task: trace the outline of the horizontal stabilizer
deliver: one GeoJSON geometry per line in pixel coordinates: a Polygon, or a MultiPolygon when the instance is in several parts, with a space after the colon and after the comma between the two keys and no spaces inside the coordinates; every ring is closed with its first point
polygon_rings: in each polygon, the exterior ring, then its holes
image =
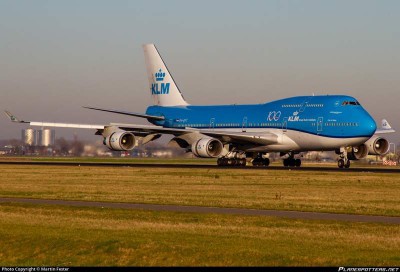
{"type": "Polygon", "coordinates": [[[84,106],[83,107],[83,108],[95,110],[107,112],[119,114],[124,115],[133,116],[137,117],[150,119],[155,120],[163,120],[166,119],[162,116],[156,116],[144,114],[139,113],[131,112],[116,110],[99,108],[84,106]]]}
{"type": "Polygon", "coordinates": [[[382,119],[381,124],[381,129],[376,130],[375,134],[381,134],[390,133],[394,133],[395,131],[396,130],[392,129],[391,125],[389,123],[386,119],[382,119]]]}
{"type": "Polygon", "coordinates": [[[390,125],[386,119],[382,119],[381,125],[382,123],[382,129],[392,129],[391,125],[390,125]]]}

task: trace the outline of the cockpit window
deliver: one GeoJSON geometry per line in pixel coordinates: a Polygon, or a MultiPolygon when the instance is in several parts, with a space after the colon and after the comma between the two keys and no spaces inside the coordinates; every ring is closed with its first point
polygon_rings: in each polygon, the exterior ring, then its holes
{"type": "Polygon", "coordinates": [[[343,101],[342,104],[342,106],[351,105],[359,105],[361,104],[357,101],[343,101]]]}

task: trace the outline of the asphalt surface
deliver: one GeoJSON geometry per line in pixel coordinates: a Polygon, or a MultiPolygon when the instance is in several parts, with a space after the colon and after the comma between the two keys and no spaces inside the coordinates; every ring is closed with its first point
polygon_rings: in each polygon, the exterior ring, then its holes
{"type": "Polygon", "coordinates": [[[164,211],[173,212],[196,213],[204,213],[223,214],[240,215],[263,216],[269,216],[295,219],[318,220],[328,220],[339,221],[360,222],[377,223],[400,224],[400,217],[362,215],[340,214],[329,213],[309,212],[291,211],[269,210],[244,209],[236,208],[224,208],[214,207],[192,206],[170,205],[141,204],[127,203],[103,202],[75,201],[65,200],[34,199],[24,198],[8,198],[0,197],[0,203],[19,203],[41,205],[57,205],[79,207],[113,208],[120,209],[146,210],[151,211],[164,211]]]}
{"type": "Polygon", "coordinates": [[[377,168],[367,167],[363,168],[357,167],[351,167],[347,169],[340,169],[336,167],[307,167],[309,166],[301,167],[289,167],[277,166],[259,167],[247,166],[243,167],[227,166],[222,167],[215,165],[184,164],[164,164],[142,163],[98,162],[59,162],[53,161],[49,162],[33,161],[0,161],[0,165],[36,165],[59,166],[69,166],[92,167],[130,167],[153,168],[181,168],[204,169],[225,169],[229,170],[233,169],[254,170],[264,171],[271,170],[282,170],[305,171],[314,171],[337,172],[362,172],[385,173],[400,173],[400,168],[377,168]]]}

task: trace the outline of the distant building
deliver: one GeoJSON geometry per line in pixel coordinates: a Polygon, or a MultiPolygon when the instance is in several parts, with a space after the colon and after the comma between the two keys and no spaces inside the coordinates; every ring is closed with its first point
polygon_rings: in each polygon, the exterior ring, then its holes
{"type": "Polygon", "coordinates": [[[49,129],[47,129],[37,130],[38,134],[38,145],[41,146],[49,147],[50,146],[54,146],[55,142],[55,130],[49,129]]]}
{"type": "Polygon", "coordinates": [[[24,129],[21,134],[22,136],[22,141],[25,145],[30,146],[43,146],[45,147],[54,146],[55,142],[55,130],[48,129],[36,130],[30,128],[28,129],[24,129]]]}
{"type": "Polygon", "coordinates": [[[26,129],[22,130],[21,136],[22,142],[26,145],[33,146],[37,146],[37,131],[33,129],[29,128],[31,129],[26,129]]]}

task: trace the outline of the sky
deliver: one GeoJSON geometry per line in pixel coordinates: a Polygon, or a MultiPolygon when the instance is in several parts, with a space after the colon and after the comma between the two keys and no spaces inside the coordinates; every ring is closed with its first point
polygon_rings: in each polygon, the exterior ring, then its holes
{"type": "MultiPolygon", "coordinates": [[[[82,109],[85,105],[139,112],[144,112],[152,103],[145,68],[142,43],[155,43],[187,101],[192,104],[242,104],[262,103],[291,96],[329,94],[344,94],[356,97],[378,123],[384,117],[400,132],[400,53],[400,1],[342,0],[264,1],[164,1],[110,1],[94,0],[44,1],[0,0],[0,110],[8,109],[18,117],[24,120],[100,124],[115,122],[146,124],[143,119],[82,109]]],[[[0,119],[0,139],[19,138],[25,125],[11,124],[4,115],[0,119]]],[[[71,139],[75,133],[79,138],[91,141],[100,140],[92,131],[73,129],[56,129],[56,136],[71,139]]],[[[389,140],[399,143],[399,134],[390,135],[389,140]]]]}

